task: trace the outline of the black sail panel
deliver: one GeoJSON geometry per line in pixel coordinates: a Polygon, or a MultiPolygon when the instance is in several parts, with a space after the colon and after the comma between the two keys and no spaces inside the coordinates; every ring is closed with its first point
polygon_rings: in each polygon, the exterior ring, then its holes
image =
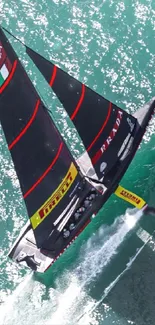
{"type": "Polygon", "coordinates": [[[52,232],[54,222],[73,198],[77,187],[81,179],[75,162],[67,147],[63,141],[51,118],[38,95],[36,91],[3,32],[0,29],[0,120],[13,161],[20,184],[23,195],[38,247],[41,247],[43,243],[52,232]]]}
{"type": "Polygon", "coordinates": [[[133,116],[124,111],[101,96],[77,80],[31,49],[26,47],[27,54],[28,54],[50,85],[72,120],[81,138],[93,164],[96,172],[100,179],[104,174],[106,174],[116,164],[120,157],[120,147],[124,148],[128,143],[135,130],[136,120],[133,116]]]}

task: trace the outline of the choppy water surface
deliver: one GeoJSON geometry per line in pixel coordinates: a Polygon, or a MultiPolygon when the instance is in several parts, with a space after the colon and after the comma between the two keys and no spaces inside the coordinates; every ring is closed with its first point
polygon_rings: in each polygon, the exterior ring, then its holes
{"type": "MultiPolygon", "coordinates": [[[[45,275],[33,274],[9,261],[7,255],[9,248],[27,219],[26,212],[16,177],[1,129],[0,130],[0,264],[0,324],[26,324],[85,324],[154,325],[155,282],[154,277],[154,239],[152,235],[155,228],[154,218],[144,217],[134,211],[124,214],[127,204],[112,196],[93,222],[69,249],[45,275]]],[[[23,0],[19,1],[1,0],[0,5],[0,22],[28,45],[37,50],[43,55],[80,80],[121,107],[132,113],[139,107],[155,95],[154,69],[155,65],[154,36],[155,32],[155,4],[150,0],[132,0],[128,1],[98,0],[91,1],[59,0],[23,0]]],[[[138,152],[122,181],[123,185],[143,196],[150,204],[154,204],[155,169],[154,165],[155,157],[155,119],[153,118],[138,152]]],[[[19,55],[37,89],[50,109],[57,125],[64,134],[75,156],[78,156],[82,149],[76,134],[69,123],[61,105],[49,89],[46,83],[24,53],[22,46],[9,37],[12,44],[19,55]]]]}

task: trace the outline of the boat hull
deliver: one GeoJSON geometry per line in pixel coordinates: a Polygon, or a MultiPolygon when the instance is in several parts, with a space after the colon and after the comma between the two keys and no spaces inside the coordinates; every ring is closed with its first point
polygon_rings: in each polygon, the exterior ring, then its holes
{"type": "MultiPolygon", "coordinates": [[[[8,256],[18,263],[24,263],[35,271],[40,272],[45,272],[72,243],[79,235],[89,223],[91,220],[101,208],[111,195],[116,189],[121,179],[126,171],[134,156],[138,148],[144,134],[147,126],[154,112],[155,104],[155,99],[153,98],[150,102],[145,105],[134,114],[137,119],[137,124],[134,136],[131,143],[123,154],[119,161],[118,165],[119,169],[115,165],[115,169],[109,172],[106,176],[103,182],[107,189],[102,194],[97,191],[92,193],[96,193],[91,203],[83,213],[81,218],[77,223],[75,228],[70,233],[69,237],[65,238],[62,236],[58,236],[57,244],[56,244],[54,249],[50,249],[45,247],[38,248],[36,244],[30,222],[28,222],[16,241],[13,246],[8,256]],[[29,258],[26,261],[26,256],[29,258]]],[[[88,197],[87,190],[83,201],[88,197]]]]}

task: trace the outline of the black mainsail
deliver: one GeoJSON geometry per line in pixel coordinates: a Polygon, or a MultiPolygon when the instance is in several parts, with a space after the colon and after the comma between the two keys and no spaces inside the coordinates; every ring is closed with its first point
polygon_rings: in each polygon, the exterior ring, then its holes
{"type": "Polygon", "coordinates": [[[27,53],[39,69],[54,91],[73,122],[84,144],[86,151],[82,156],[80,163],[76,161],[70,152],[42,101],[31,82],[17,56],[2,30],[0,28],[0,120],[13,161],[20,185],[30,221],[25,226],[11,249],[9,256],[18,263],[23,262],[35,271],[44,272],[54,262],[82,231],[108,199],[112,193],[126,200],[141,209],[146,207],[146,202],[137,196],[118,185],[135,154],[155,107],[155,102],[154,98],[132,116],[95,92],[32,50],[26,46],[27,53]],[[95,177],[82,173],[77,164],[81,167],[88,155],[95,177]]]}
{"type": "Polygon", "coordinates": [[[104,175],[106,175],[116,163],[119,159],[130,139],[134,134],[136,126],[136,119],[131,115],[116,106],[92,90],[46,59],[28,47],[26,47],[26,51],[45,78],[59,99],[75,126],[83,142],[87,152],[89,155],[95,170],[99,178],[102,178],[104,169],[104,175]],[[120,150],[121,144],[125,144],[121,152],[120,150]]]}
{"type": "Polygon", "coordinates": [[[1,29],[0,32],[0,70],[1,74],[0,85],[0,98],[1,102],[0,109],[0,119],[19,181],[29,216],[39,248],[48,237],[54,227],[53,223],[66,207],[74,195],[74,191],[81,180],[76,164],[66,145],[60,135],[49,115],[43,103],[39,97],[23,68],[16,55],[1,29]]]}

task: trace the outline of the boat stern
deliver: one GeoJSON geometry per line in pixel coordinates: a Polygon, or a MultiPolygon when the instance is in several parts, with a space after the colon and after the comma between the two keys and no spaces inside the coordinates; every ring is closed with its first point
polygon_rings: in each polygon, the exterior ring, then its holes
{"type": "Polygon", "coordinates": [[[36,245],[35,237],[34,236],[33,231],[29,222],[28,222],[22,230],[22,231],[14,244],[11,249],[8,255],[9,257],[17,263],[28,267],[34,271],[36,272],[44,273],[47,268],[51,265],[54,259],[54,258],[44,255],[41,251],[36,245]]]}

